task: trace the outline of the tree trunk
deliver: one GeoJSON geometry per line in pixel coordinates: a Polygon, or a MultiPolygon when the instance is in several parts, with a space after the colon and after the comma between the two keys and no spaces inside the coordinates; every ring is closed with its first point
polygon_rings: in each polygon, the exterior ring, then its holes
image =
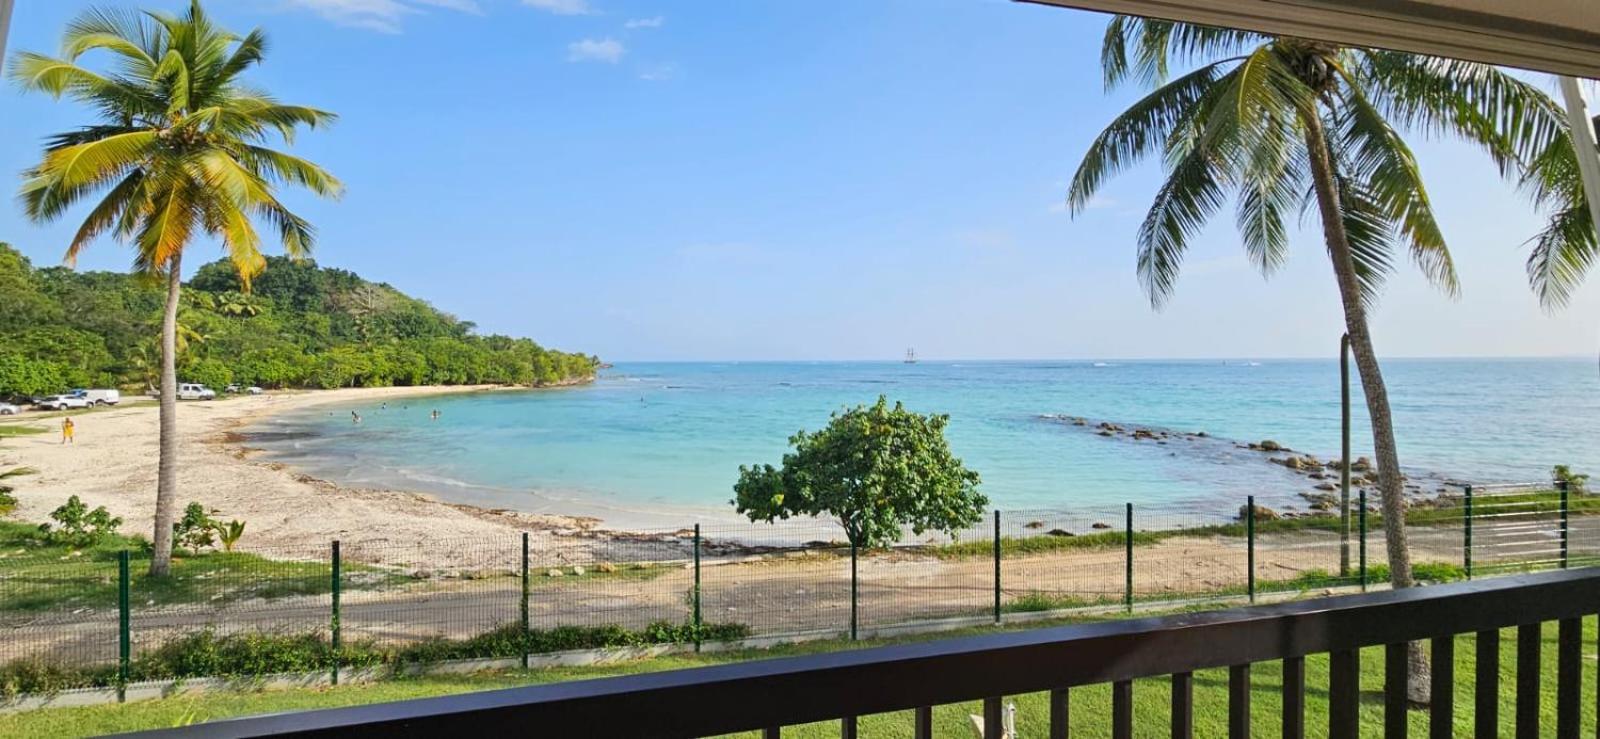
{"type": "MultiPolygon", "coordinates": [[[[1404,520],[1406,506],[1389,401],[1373,345],[1346,231],[1330,153],[1320,118],[1309,114],[1305,120],[1312,175],[1327,246],[1338,284],[1351,351],[1354,356],[1369,414],[1379,478],[1377,485],[1380,491],[1391,585],[1396,589],[1414,586],[1404,520]]],[[[1420,643],[1411,643],[1408,650],[1409,664],[1408,699],[1415,704],[1428,704],[1431,680],[1429,665],[1420,643]]]]}
{"type": "Polygon", "coordinates": [[[181,256],[175,255],[168,266],[166,302],[161,331],[161,366],[160,373],[158,482],[150,576],[165,576],[169,573],[177,491],[177,448],[176,407],[177,403],[176,352],[177,317],[181,287],[181,256]]]}

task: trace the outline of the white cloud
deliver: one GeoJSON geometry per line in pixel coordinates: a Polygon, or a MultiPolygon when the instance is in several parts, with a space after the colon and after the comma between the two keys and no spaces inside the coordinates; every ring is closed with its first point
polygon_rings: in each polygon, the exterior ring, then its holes
{"type": "Polygon", "coordinates": [[[524,5],[559,15],[586,15],[595,13],[586,0],[521,0],[524,5]]]}
{"type": "Polygon", "coordinates": [[[614,64],[620,61],[625,52],[625,48],[621,42],[611,38],[603,39],[585,39],[569,44],[567,60],[571,62],[582,62],[593,61],[614,64]]]}
{"type": "Polygon", "coordinates": [[[291,6],[308,10],[330,21],[341,25],[386,33],[400,33],[403,21],[408,16],[425,12],[420,8],[429,7],[476,13],[482,11],[475,0],[375,0],[287,0],[291,6]]]}
{"type": "Polygon", "coordinates": [[[643,66],[639,69],[638,78],[647,81],[665,81],[675,79],[679,73],[676,65],[671,63],[662,63],[643,66]]]}
{"type": "Polygon", "coordinates": [[[482,14],[482,9],[478,4],[476,0],[412,0],[417,4],[441,8],[475,14],[482,14]]]}
{"type": "Polygon", "coordinates": [[[665,20],[663,16],[655,16],[648,18],[640,18],[630,19],[624,23],[624,28],[629,29],[652,28],[658,28],[662,26],[665,20]]]}

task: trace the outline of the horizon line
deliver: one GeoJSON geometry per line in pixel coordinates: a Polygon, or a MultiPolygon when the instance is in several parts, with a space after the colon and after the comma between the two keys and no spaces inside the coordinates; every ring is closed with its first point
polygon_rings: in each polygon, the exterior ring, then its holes
{"type": "MultiPolygon", "coordinates": [[[[1068,357],[918,357],[916,364],[931,363],[966,362],[1012,363],[1019,362],[1215,362],[1238,361],[1337,361],[1338,357],[1321,355],[1261,356],[1242,355],[1237,356],[1187,357],[1110,357],[1092,356],[1068,357]]],[[[905,360],[892,358],[709,358],[677,359],[646,359],[642,358],[610,359],[602,356],[601,361],[608,364],[625,363],[746,363],[750,364],[809,363],[870,363],[903,364],[905,360]]],[[[1380,358],[1379,362],[1424,360],[1443,361],[1479,361],[1494,360],[1517,361],[1542,360],[1592,360],[1600,362],[1600,356],[1592,354],[1552,354],[1548,355],[1399,355],[1380,358]]]]}

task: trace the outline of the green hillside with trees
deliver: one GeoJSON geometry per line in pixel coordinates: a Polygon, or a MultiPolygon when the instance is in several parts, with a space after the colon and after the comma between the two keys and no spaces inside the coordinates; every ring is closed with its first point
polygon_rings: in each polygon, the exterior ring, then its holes
{"type": "MultiPolygon", "coordinates": [[[[268,266],[244,292],[233,265],[223,260],[202,266],[184,289],[179,316],[179,378],[220,389],[230,383],[271,388],[476,384],[550,385],[589,379],[599,365],[596,357],[547,349],[527,338],[475,334],[473,323],[460,320],[386,284],[370,282],[349,271],[278,257],[268,257],[268,266]]],[[[75,271],[61,267],[34,268],[20,252],[0,242],[0,396],[49,394],[75,387],[119,387],[141,391],[155,384],[159,367],[159,333],[164,293],[158,282],[134,274],[75,271]]]]}

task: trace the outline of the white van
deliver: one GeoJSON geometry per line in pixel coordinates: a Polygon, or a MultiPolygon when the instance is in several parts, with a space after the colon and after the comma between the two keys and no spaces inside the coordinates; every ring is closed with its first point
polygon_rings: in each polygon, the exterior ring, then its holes
{"type": "Polygon", "coordinates": [[[215,399],[216,395],[215,391],[201,384],[193,383],[181,383],[178,388],[178,392],[177,396],[179,400],[208,400],[215,399]]]}
{"type": "Polygon", "coordinates": [[[115,389],[79,389],[71,393],[76,397],[86,400],[90,406],[107,405],[117,405],[120,401],[120,392],[115,389]]]}

